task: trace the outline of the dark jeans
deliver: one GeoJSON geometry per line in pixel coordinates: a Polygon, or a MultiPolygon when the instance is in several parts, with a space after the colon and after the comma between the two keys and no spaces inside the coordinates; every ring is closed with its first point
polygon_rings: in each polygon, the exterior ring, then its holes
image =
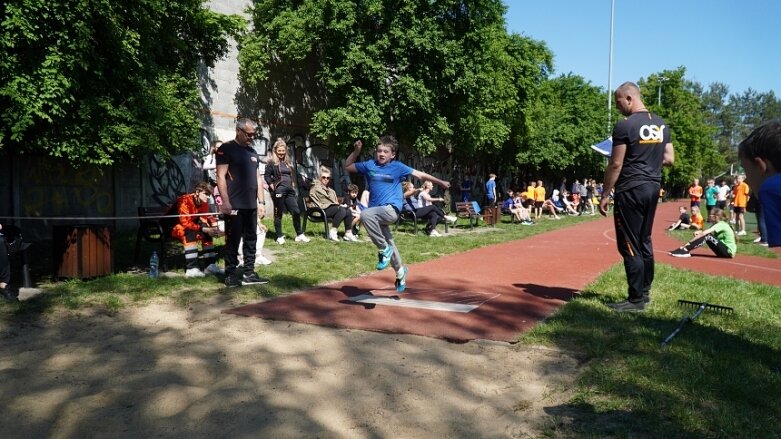
{"type": "Polygon", "coordinates": [[[238,264],[238,250],[240,242],[243,238],[244,271],[254,271],[255,258],[256,254],[257,228],[257,209],[239,209],[236,215],[226,215],[226,248],[224,257],[225,261],[225,271],[226,275],[231,275],[236,271],[238,264]]]}
{"type": "Polygon", "coordinates": [[[628,285],[628,297],[631,302],[638,302],[643,300],[643,295],[649,294],[654,277],[654,260],[651,233],[655,216],[660,186],[659,183],[647,182],[626,191],[617,192],[614,197],[614,221],[616,232],[617,249],[623,258],[628,285]]]}
{"type": "Polygon", "coordinates": [[[324,211],[327,217],[332,220],[332,224],[334,229],[338,229],[340,223],[344,222],[344,228],[345,232],[350,231],[352,226],[353,221],[353,217],[352,213],[349,208],[338,205],[329,205],[324,211]]]}
{"type": "Polygon", "coordinates": [[[285,211],[290,212],[293,218],[293,224],[297,236],[302,233],[301,224],[301,219],[297,196],[295,190],[291,188],[279,188],[273,193],[272,198],[274,206],[274,225],[277,238],[283,237],[281,219],[285,211]]]}
{"type": "Polygon", "coordinates": [[[426,232],[429,232],[435,228],[438,223],[444,222],[445,213],[439,206],[435,205],[431,205],[416,209],[415,214],[418,219],[423,219],[427,220],[426,232]]]}

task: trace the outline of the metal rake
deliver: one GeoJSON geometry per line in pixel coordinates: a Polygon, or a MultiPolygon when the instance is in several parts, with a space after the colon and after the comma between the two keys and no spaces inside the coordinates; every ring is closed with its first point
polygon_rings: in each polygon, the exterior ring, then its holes
{"type": "Polygon", "coordinates": [[[692,322],[706,310],[728,314],[734,311],[732,307],[710,304],[706,302],[697,302],[685,300],[678,300],[678,304],[683,307],[698,308],[691,316],[687,315],[681,320],[675,330],[662,341],[661,346],[664,347],[681,331],[688,322],[692,322]]]}

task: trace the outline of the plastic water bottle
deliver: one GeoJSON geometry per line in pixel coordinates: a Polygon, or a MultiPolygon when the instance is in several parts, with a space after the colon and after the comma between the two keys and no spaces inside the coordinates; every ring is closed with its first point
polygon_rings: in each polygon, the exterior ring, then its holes
{"type": "Polygon", "coordinates": [[[157,252],[154,250],[150,258],[149,265],[149,277],[155,279],[159,278],[159,258],[157,252]]]}

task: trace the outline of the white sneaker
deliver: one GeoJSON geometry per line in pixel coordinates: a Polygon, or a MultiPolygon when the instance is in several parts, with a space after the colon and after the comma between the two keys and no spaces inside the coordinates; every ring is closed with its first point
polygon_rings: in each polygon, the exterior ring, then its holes
{"type": "Polygon", "coordinates": [[[758,237],[752,242],[754,243],[758,243],[762,242],[762,237],[760,237],[762,236],[758,237]]]}
{"type": "Polygon", "coordinates": [[[301,234],[297,236],[296,235],[295,240],[297,242],[310,242],[310,239],[306,236],[303,234],[301,234]]]}
{"type": "Polygon", "coordinates": [[[200,277],[204,277],[205,275],[200,269],[196,268],[186,269],[185,277],[190,278],[200,277]]]}
{"type": "Polygon", "coordinates": [[[277,244],[282,245],[286,244],[285,243],[285,239],[284,237],[280,237],[276,239],[277,244]]]}
{"type": "Polygon", "coordinates": [[[268,265],[272,264],[272,261],[269,259],[261,255],[257,257],[256,258],[256,265],[260,264],[261,265],[268,265]]]}
{"type": "Polygon", "coordinates": [[[449,224],[453,224],[457,221],[457,217],[451,215],[447,215],[446,214],[445,219],[449,224]]]}
{"type": "Polygon", "coordinates": [[[212,263],[207,266],[204,270],[205,274],[216,275],[222,275],[224,274],[224,270],[218,267],[216,264],[212,263]]]}
{"type": "Polygon", "coordinates": [[[435,229],[434,229],[430,232],[429,236],[436,237],[441,237],[441,234],[435,229]]]}
{"type": "Polygon", "coordinates": [[[346,232],[343,238],[345,241],[356,242],[358,241],[358,239],[353,233],[349,232],[346,232]]]}
{"type": "Polygon", "coordinates": [[[744,236],[746,235],[746,231],[744,230],[742,231],[738,231],[737,234],[739,236],[744,236]]]}
{"type": "MultiPolygon", "coordinates": [[[[327,239],[334,241],[339,241],[338,233],[335,229],[331,229],[329,233],[329,238],[327,239]]],[[[298,238],[295,239],[298,241],[298,238]]]]}

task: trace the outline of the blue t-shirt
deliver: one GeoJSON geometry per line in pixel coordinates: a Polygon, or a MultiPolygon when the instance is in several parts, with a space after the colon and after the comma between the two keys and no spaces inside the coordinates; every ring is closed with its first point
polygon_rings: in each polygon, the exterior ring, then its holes
{"type": "Polygon", "coordinates": [[[780,173],[766,179],[759,188],[759,196],[761,212],[765,222],[767,233],[766,240],[770,247],[774,247],[781,246],[781,173],[780,173]]]}
{"type": "Polygon", "coordinates": [[[495,192],[496,184],[495,180],[493,180],[489,179],[486,183],[486,195],[489,200],[494,200],[494,194],[495,192]]]}
{"type": "Polygon", "coordinates": [[[355,167],[357,172],[365,177],[370,188],[369,207],[374,207],[386,205],[392,205],[400,212],[403,207],[403,190],[401,184],[414,170],[408,166],[395,160],[381,166],[374,160],[369,160],[363,162],[355,163],[355,167]]]}

